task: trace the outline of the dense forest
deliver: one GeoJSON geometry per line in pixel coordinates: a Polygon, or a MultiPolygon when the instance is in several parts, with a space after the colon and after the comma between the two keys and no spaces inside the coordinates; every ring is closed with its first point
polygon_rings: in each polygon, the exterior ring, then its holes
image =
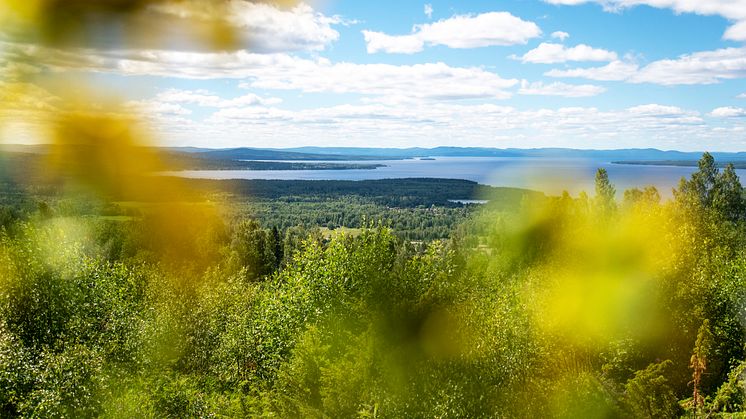
{"type": "Polygon", "coordinates": [[[447,239],[418,244],[397,237],[389,227],[372,222],[357,234],[323,235],[303,227],[269,228],[232,210],[224,212],[205,202],[142,210],[135,216],[77,216],[82,204],[61,211],[61,200],[46,206],[31,195],[40,191],[6,183],[2,197],[16,196],[20,206],[4,206],[0,236],[0,412],[3,417],[421,417],[714,417],[745,410],[744,312],[746,305],[745,205],[742,185],[731,166],[719,171],[711,155],[705,154],[691,178],[682,180],[672,200],[663,202],[654,187],[617,193],[604,170],[597,173],[595,194],[524,200],[513,209],[481,207],[452,228],[447,239]]]}
{"type": "MultiPolygon", "coordinates": [[[[744,69],[726,55],[742,52],[730,46],[744,26],[734,2],[615,2],[619,9],[639,5],[714,16],[727,25],[721,44],[698,42],[699,53],[654,41],[656,61],[641,62],[601,47],[645,53],[646,31],[682,34],[701,21],[686,18],[685,27],[673,26],[663,14],[631,11],[633,26],[618,21],[604,39],[575,30],[567,10],[539,4],[504,5],[494,11],[425,6],[430,23],[415,25],[411,35],[388,35],[401,17],[414,18],[405,7],[317,9],[301,2],[129,0],[104,1],[0,0],[3,63],[0,73],[0,418],[226,418],[230,417],[393,418],[469,417],[668,418],[746,417],[746,198],[734,166],[715,162],[743,162],[746,153],[703,154],[690,178],[682,180],[668,201],[654,187],[617,191],[606,170],[597,170],[594,192],[553,196],[518,189],[490,188],[468,181],[423,179],[341,182],[187,180],[162,174],[182,168],[372,169],[380,158],[463,156],[687,161],[692,154],[651,149],[602,150],[457,148],[411,149],[332,148],[262,149],[158,148],[155,144],[399,144],[500,141],[556,144],[571,140],[587,146],[646,142],[693,147],[701,140],[737,148],[739,127],[713,117],[736,119],[742,108],[703,110],[718,99],[693,85],[720,82],[728,92],[744,69]],[[556,62],[558,70],[585,54],[610,56],[609,65],[634,64],[626,81],[637,82],[600,86],[519,80],[515,65],[495,59],[498,46],[527,47],[530,39],[570,57],[556,62]],[[561,98],[529,100],[523,93],[605,92],[606,106],[577,107],[561,98]],[[632,90],[636,84],[654,94],[662,84],[700,110],[638,103],[655,95],[632,90]],[[429,52],[386,60],[369,41],[370,35],[402,53],[414,46],[429,52]],[[490,201],[482,206],[453,201],[471,198],[490,201]],[[367,54],[358,33],[364,22],[367,54]],[[643,42],[624,46],[616,37],[643,42]],[[499,102],[515,94],[519,102],[499,102]],[[10,146],[21,141],[44,145],[10,146]]],[[[588,7],[578,17],[585,22],[598,18],[588,7]]]]}
{"type": "MultiPolygon", "coordinates": [[[[476,211],[516,211],[523,200],[543,200],[543,194],[525,189],[486,186],[471,181],[451,179],[412,178],[356,181],[242,180],[188,180],[189,192],[164,191],[158,198],[187,200],[198,204],[206,195],[212,200],[224,203],[225,217],[236,220],[251,218],[267,229],[278,229],[280,235],[284,235],[287,229],[297,227],[309,230],[316,228],[336,229],[340,227],[359,229],[374,223],[390,227],[397,237],[408,240],[420,241],[448,238],[454,228],[476,211]],[[489,203],[484,206],[453,201],[474,198],[489,198],[489,203]]],[[[120,224],[137,220],[148,213],[152,205],[146,202],[132,201],[130,194],[126,197],[119,191],[112,191],[103,199],[91,199],[90,195],[69,193],[57,177],[46,178],[38,174],[47,172],[39,158],[11,153],[0,157],[0,183],[4,192],[0,199],[0,226],[4,217],[28,218],[40,208],[47,214],[59,216],[83,216],[116,221],[120,224]]]]}

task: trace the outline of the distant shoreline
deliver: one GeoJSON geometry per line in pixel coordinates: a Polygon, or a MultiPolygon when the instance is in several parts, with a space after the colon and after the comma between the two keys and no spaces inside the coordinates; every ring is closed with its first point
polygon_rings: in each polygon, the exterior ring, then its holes
{"type": "Polygon", "coordinates": [[[280,170],[294,171],[297,170],[374,170],[386,166],[385,164],[373,163],[346,163],[342,162],[338,163],[318,162],[287,162],[265,161],[222,160],[203,159],[194,159],[187,163],[178,164],[178,170],[250,170],[257,171],[280,170]]]}

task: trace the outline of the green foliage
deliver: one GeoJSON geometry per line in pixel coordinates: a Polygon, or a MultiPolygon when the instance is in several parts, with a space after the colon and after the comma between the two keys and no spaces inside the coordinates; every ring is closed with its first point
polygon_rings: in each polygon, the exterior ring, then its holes
{"type": "Polygon", "coordinates": [[[690,181],[682,178],[678,190],[674,191],[678,203],[696,212],[699,207],[720,218],[733,222],[743,219],[746,214],[746,201],[744,203],[743,188],[732,164],[727,165],[724,170],[720,172],[712,156],[705,152],[698,164],[698,170],[692,174],[690,181]]]}
{"type": "Polygon", "coordinates": [[[634,377],[625,384],[625,400],[633,416],[639,418],[668,418],[677,417],[680,412],[677,398],[666,376],[668,371],[673,365],[672,361],[668,360],[662,362],[651,364],[643,370],[635,372],[634,377]]]}
{"type": "Polygon", "coordinates": [[[232,256],[239,267],[244,269],[249,278],[256,279],[269,274],[273,272],[279,264],[278,255],[278,243],[279,233],[275,234],[271,231],[262,229],[258,223],[254,220],[241,222],[235,229],[231,243],[232,256]]]}
{"type": "Polygon", "coordinates": [[[596,205],[604,214],[608,214],[616,208],[615,200],[616,190],[610,181],[606,170],[602,168],[599,168],[596,173],[595,178],[595,193],[596,205]]]}
{"type": "Polygon", "coordinates": [[[728,375],[728,379],[719,388],[707,408],[709,416],[716,412],[726,413],[741,412],[744,410],[744,403],[746,403],[746,380],[744,380],[744,371],[746,371],[746,362],[742,362],[732,369],[728,375]]]}
{"type": "Polygon", "coordinates": [[[707,359],[710,355],[713,337],[710,331],[709,320],[705,319],[697,334],[697,337],[692,356],[690,360],[690,367],[692,370],[692,375],[693,393],[692,402],[695,414],[695,416],[704,404],[704,398],[701,393],[700,387],[703,375],[707,369],[708,365],[707,359]]]}
{"type": "Polygon", "coordinates": [[[657,189],[651,185],[640,190],[641,189],[636,188],[625,190],[623,199],[624,205],[628,207],[636,205],[654,205],[660,203],[660,195],[657,189]]]}
{"type": "Polygon", "coordinates": [[[71,345],[60,352],[56,353],[47,351],[43,352],[37,364],[31,367],[34,378],[31,391],[19,405],[18,409],[21,416],[38,417],[95,417],[100,410],[101,393],[104,388],[106,377],[102,370],[104,361],[100,355],[87,347],[82,345],[71,345]]]}
{"type": "MultiPolygon", "coordinates": [[[[740,183],[730,168],[719,172],[704,158],[701,169],[678,190],[674,202],[662,202],[655,188],[626,191],[624,204],[616,208],[614,187],[600,171],[595,200],[585,194],[524,201],[520,213],[497,204],[482,207],[440,206],[388,208],[376,199],[382,185],[364,186],[360,195],[334,198],[329,190],[242,205],[232,201],[230,224],[209,217],[204,225],[191,225],[183,232],[154,239],[148,229],[158,224],[148,208],[133,210],[130,204],[81,204],[51,197],[47,208],[15,218],[0,234],[0,417],[673,417],[689,413],[679,406],[697,407],[697,415],[741,412],[743,408],[744,310],[746,306],[746,245],[740,183]],[[318,227],[331,224],[364,227],[353,236],[337,231],[325,237],[318,227]]],[[[429,188],[418,197],[440,197],[426,181],[410,184],[429,188]]]]}
{"type": "Polygon", "coordinates": [[[724,218],[733,222],[743,219],[746,214],[744,211],[745,206],[743,188],[732,164],[728,164],[725,168],[717,177],[716,186],[713,192],[712,203],[712,208],[724,218]]]}

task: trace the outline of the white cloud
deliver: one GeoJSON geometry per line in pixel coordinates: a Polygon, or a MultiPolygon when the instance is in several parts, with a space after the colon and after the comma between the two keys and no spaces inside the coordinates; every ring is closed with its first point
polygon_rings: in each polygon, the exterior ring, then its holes
{"type": "Polygon", "coordinates": [[[173,103],[160,102],[156,100],[144,100],[142,101],[130,101],[124,104],[125,106],[151,114],[166,115],[176,115],[183,116],[190,115],[192,111],[183,107],[183,106],[173,103]]]}
{"type": "Polygon", "coordinates": [[[298,67],[282,72],[269,72],[261,74],[252,81],[243,83],[244,87],[268,89],[297,90],[308,92],[354,93],[372,95],[403,95],[415,98],[443,100],[456,99],[483,98],[504,99],[511,96],[506,90],[519,82],[514,79],[503,79],[497,74],[474,67],[452,67],[441,62],[409,65],[336,63],[303,61],[298,67]]]}
{"type": "Polygon", "coordinates": [[[401,54],[412,54],[422,51],[424,47],[424,41],[419,37],[415,35],[409,35],[393,36],[380,32],[362,30],[366,44],[367,52],[370,54],[381,52],[401,54]]]}
{"type": "MultiPolygon", "coordinates": [[[[744,110],[724,108],[702,115],[696,111],[669,105],[647,104],[616,110],[602,110],[592,107],[576,107],[520,109],[488,103],[454,102],[426,102],[405,97],[398,101],[393,97],[376,96],[370,101],[333,106],[301,109],[282,108],[280,104],[247,100],[245,104],[235,102],[233,106],[219,107],[212,97],[218,95],[207,91],[185,91],[169,90],[132,104],[147,112],[149,125],[169,144],[221,147],[243,146],[278,147],[303,145],[390,146],[432,146],[453,143],[454,138],[460,139],[460,145],[499,147],[569,147],[597,148],[652,147],[672,149],[701,148],[704,143],[711,149],[743,149],[746,145],[746,118],[731,117],[744,110]],[[207,105],[203,110],[211,113],[204,117],[204,112],[191,114],[183,106],[200,106],[207,105]]],[[[1,118],[15,118],[9,122],[23,122],[24,127],[33,127],[38,114],[29,109],[18,113],[5,113],[1,118]]],[[[534,89],[547,88],[543,84],[523,83],[522,88],[534,89]]],[[[12,132],[14,139],[31,138],[21,132],[12,132]]]]}
{"type": "Polygon", "coordinates": [[[567,62],[568,61],[614,61],[618,59],[617,54],[608,50],[594,48],[584,44],[580,44],[576,46],[568,48],[561,44],[549,43],[541,43],[539,46],[529,51],[520,58],[524,63],[541,63],[546,64],[567,62]]]}
{"type": "Polygon", "coordinates": [[[640,83],[646,82],[667,85],[692,84],[713,84],[725,79],[732,79],[746,77],[746,47],[740,48],[728,48],[682,55],[676,59],[670,59],[655,61],[642,68],[630,81],[640,83]]]}
{"type": "Polygon", "coordinates": [[[601,81],[621,81],[626,80],[633,76],[638,71],[638,65],[617,60],[610,63],[604,66],[587,68],[578,68],[565,70],[553,69],[543,74],[550,77],[579,78],[601,81]]]}
{"type": "Polygon", "coordinates": [[[651,7],[672,9],[675,13],[692,13],[702,15],[717,15],[736,22],[724,34],[723,39],[742,41],[746,41],[746,0],[543,0],[547,3],[561,5],[576,5],[593,2],[601,4],[606,11],[617,11],[621,9],[642,5],[646,5],[651,7]]]}
{"type": "Polygon", "coordinates": [[[296,90],[304,92],[353,93],[368,95],[405,95],[413,98],[441,100],[475,98],[505,99],[512,95],[506,90],[516,85],[519,80],[502,78],[498,74],[476,67],[453,67],[441,62],[410,65],[333,63],[323,58],[309,59],[283,54],[256,54],[243,51],[216,53],[200,53],[156,50],[124,51],[102,51],[90,49],[72,49],[63,51],[35,46],[13,44],[11,48],[16,56],[31,56],[50,71],[66,71],[71,69],[132,76],[139,75],[194,79],[213,79],[226,78],[245,79],[244,86],[265,89],[296,90]]]}
{"type": "Polygon", "coordinates": [[[580,85],[574,85],[557,82],[546,84],[542,82],[536,82],[530,83],[523,79],[518,94],[529,95],[558,96],[569,97],[584,97],[595,96],[606,91],[603,87],[588,84],[580,85]]]}
{"type": "Polygon", "coordinates": [[[561,41],[563,41],[570,37],[569,33],[562,31],[556,31],[551,34],[551,38],[558,39],[561,41]]]}
{"type": "Polygon", "coordinates": [[[603,67],[579,68],[564,70],[555,69],[545,73],[546,76],[584,78],[595,80],[603,80],[626,81],[632,83],[650,83],[662,85],[689,85],[718,83],[724,80],[741,78],[746,77],[746,47],[739,48],[727,48],[710,51],[704,51],[683,55],[675,59],[667,59],[655,61],[643,67],[630,62],[615,61],[603,67]]]}
{"type": "Polygon", "coordinates": [[[728,118],[733,117],[746,117],[746,109],[737,107],[718,107],[709,114],[714,117],[728,118]]]}
{"type": "Polygon", "coordinates": [[[433,10],[433,8],[431,4],[425,4],[424,7],[424,13],[428,18],[432,18],[433,10]]]}
{"type": "Polygon", "coordinates": [[[666,105],[646,104],[625,109],[604,111],[591,107],[568,107],[552,109],[547,108],[520,110],[513,107],[490,104],[468,104],[451,102],[430,104],[407,102],[386,104],[372,103],[342,105],[292,111],[268,107],[227,108],[219,110],[205,121],[204,130],[220,129],[208,138],[220,138],[232,142],[225,145],[246,145],[245,132],[251,132],[252,145],[281,147],[302,144],[329,145],[367,145],[374,143],[378,146],[428,146],[452,144],[453,138],[462,138],[461,145],[501,147],[549,147],[554,146],[594,148],[651,147],[674,149],[701,148],[702,143],[713,149],[741,149],[746,143],[742,130],[746,127],[746,118],[735,118],[724,121],[718,118],[706,119],[696,111],[666,105]],[[283,132],[282,140],[277,138],[276,132],[283,132]]]}
{"type": "Polygon", "coordinates": [[[703,15],[719,15],[729,19],[738,20],[746,18],[746,0],[709,0],[705,1],[679,0],[544,0],[551,4],[574,5],[593,2],[602,4],[606,10],[612,11],[641,5],[645,5],[657,8],[667,8],[671,9],[677,13],[693,13],[703,15]]]}
{"type": "Polygon", "coordinates": [[[239,106],[243,106],[260,105],[264,106],[280,104],[282,100],[278,98],[264,98],[252,93],[229,99],[225,99],[219,96],[203,90],[189,90],[170,89],[156,94],[155,101],[161,103],[198,105],[202,107],[223,108],[239,106]]]}
{"type": "Polygon", "coordinates": [[[742,99],[746,99],[746,92],[742,93],[737,96],[737,98],[742,99]]]}
{"type": "Polygon", "coordinates": [[[727,29],[722,38],[726,40],[741,41],[746,41],[746,20],[742,20],[734,24],[727,29]]]}
{"type": "Polygon", "coordinates": [[[491,46],[525,44],[528,40],[541,35],[541,30],[535,23],[523,20],[507,12],[489,12],[476,15],[458,15],[432,23],[415,25],[411,34],[403,35],[389,35],[384,33],[371,31],[363,31],[368,47],[368,52],[407,53],[419,52],[427,45],[432,46],[441,45],[453,48],[474,48],[491,46]]]}
{"type": "Polygon", "coordinates": [[[417,25],[414,30],[430,45],[443,45],[452,48],[470,48],[503,45],[525,44],[528,40],[541,35],[541,31],[535,23],[523,20],[506,12],[490,12],[477,15],[461,15],[429,24],[417,25]]]}
{"type": "MultiPolygon", "coordinates": [[[[331,25],[348,23],[339,16],[328,16],[317,12],[306,3],[301,3],[290,9],[282,9],[271,4],[241,0],[228,0],[226,11],[221,11],[225,16],[225,20],[238,30],[243,45],[256,52],[320,51],[339,39],[339,33],[331,25]]],[[[194,3],[194,7],[185,7],[178,3],[165,3],[156,5],[151,8],[171,19],[188,19],[191,24],[201,20],[208,23],[214,19],[215,11],[210,9],[209,4],[196,0],[186,0],[190,3],[194,3]]],[[[164,21],[164,26],[168,26],[170,21],[164,21]]]]}
{"type": "Polygon", "coordinates": [[[645,116],[668,117],[676,117],[689,114],[690,115],[696,115],[699,113],[685,111],[680,107],[656,104],[647,104],[645,105],[640,105],[628,108],[627,111],[634,115],[645,116]]]}

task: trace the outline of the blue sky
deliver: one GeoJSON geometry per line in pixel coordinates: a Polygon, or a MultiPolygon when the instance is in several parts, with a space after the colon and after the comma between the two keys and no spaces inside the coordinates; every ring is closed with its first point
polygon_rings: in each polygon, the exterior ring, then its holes
{"type": "MultiPolygon", "coordinates": [[[[405,1],[331,1],[303,3],[285,7],[231,0],[227,19],[238,27],[246,41],[237,51],[217,53],[185,48],[78,48],[63,52],[3,41],[6,58],[20,53],[37,54],[47,69],[88,76],[125,99],[128,107],[142,111],[162,145],[288,147],[305,145],[385,147],[440,146],[617,148],[642,147],[688,150],[746,150],[746,0],[687,0],[405,1]]],[[[165,15],[176,15],[173,10],[157,10],[165,15]]]]}

